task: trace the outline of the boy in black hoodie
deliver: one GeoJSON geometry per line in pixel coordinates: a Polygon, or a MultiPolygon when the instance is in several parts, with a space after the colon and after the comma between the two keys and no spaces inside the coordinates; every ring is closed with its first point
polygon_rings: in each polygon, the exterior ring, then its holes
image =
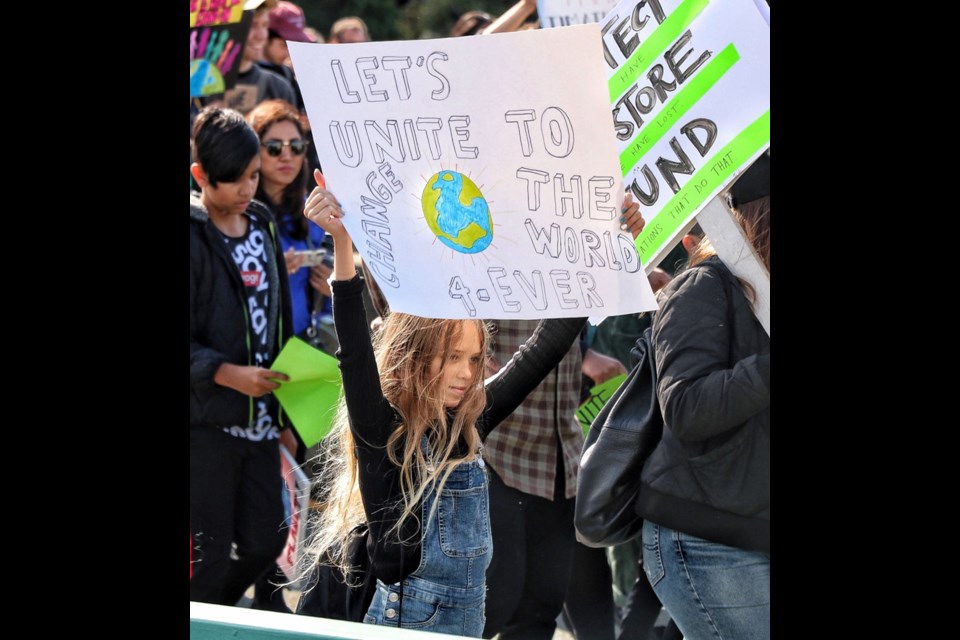
{"type": "Polygon", "coordinates": [[[194,127],[192,176],[202,190],[190,196],[190,502],[192,554],[191,600],[228,605],[236,604],[248,586],[273,565],[285,541],[279,442],[296,449],[272,391],[288,376],[268,369],[292,331],[287,274],[275,222],[267,207],[253,199],[259,178],[259,139],[238,111],[209,107],[199,114],[194,127]]]}

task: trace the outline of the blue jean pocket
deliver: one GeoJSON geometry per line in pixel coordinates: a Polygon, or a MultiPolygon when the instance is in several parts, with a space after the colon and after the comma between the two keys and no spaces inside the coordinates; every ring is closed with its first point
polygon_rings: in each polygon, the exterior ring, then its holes
{"type": "Polygon", "coordinates": [[[401,628],[426,629],[437,623],[441,615],[441,604],[439,598],[434,598],[427,600],[416,597],[405,595],[403,601],[402,609],[400,612],[401,628]]]}
{"type": "Polygon", "coordinates": [[[459,490],[445,488],[441,494],[438,509],[440,546],[444,554],[450,557],[476,557],[488,553],[490,546],[488,491],[486,486],[478,486],[468,489],[459,490]]]}
{"type": "Polygon", "coordinates": [[[442,611],[440,598],[427,593],[418,594],[404,593],[402,603],[399,597],[399,585],[390,585],[377,593],[371,605],[371,609],[364,617],[364,623],[386,626],[419,629],[426,629],[434,625],[440,620],[442,611]]]}
{"type": "Polygon", "coordinates": [[[644,571],[651,586],[655,586],[664,577],[665,573],[661,556],[660,539],[660,526],[645,520],[642,531],[643,561],[644,571]]]}

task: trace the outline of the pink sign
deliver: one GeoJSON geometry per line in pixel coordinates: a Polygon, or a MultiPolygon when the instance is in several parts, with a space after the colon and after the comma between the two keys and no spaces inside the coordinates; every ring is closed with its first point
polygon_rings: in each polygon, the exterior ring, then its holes
{"type": "Polygon", "coordinates": [[[286,521],[289,527],[287,541],[280,555],[277,559],[277,564],[290,581],[295,582],[297,575],[296,571],[298,555],[303,547],[309,506],[309,497],[310,481],[299,467],[294,458],[285,447],[281,446],[281,473],[284,480],[284,487],[283,498],[286,521]]]}
{"type": "Polygon", "coordinates": [[[236,23],[240,21],[243,13],[243,0],[190,0],[190,27],[218,25],[236,23]]]}

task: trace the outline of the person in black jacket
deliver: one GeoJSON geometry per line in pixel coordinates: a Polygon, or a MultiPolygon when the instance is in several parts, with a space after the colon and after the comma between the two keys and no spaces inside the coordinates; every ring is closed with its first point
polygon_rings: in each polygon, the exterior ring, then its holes
{"type": "Polygon", "coordinates": [[[287,275],[276,224],[267,207],[253,199],[259,179],[261,141],[237,111],[208,107],[197,116],[194,130],[192,175],[202,191],[190,195],[190,518],[192,546],[190,600],[229,605],[236,604],[248,586],[270,567],[286,542],[279,446],[283,432],[286,446],[295,452],[295,441],[285,427],[280,407],[271,392],[288,376],[268,369],[292,331],[287,275]]]}
{"type": "MultiPolygon", "coordinates": [[[[658,381],[657,390],[665,424],[662,439],[644,467],[637,511],[643,518],[643,566],[648,580],[687,640],[722,637],[743,640],[769,638],[770,550],[770,339],[753,312],[753,288],[734,277],[705,240],[690,258],[690,266],[666,286],[660,310],[653,316],[652,333],[658,381]]],[[[770,209],[768,196],[738,206],[734,211],[758,255],[769,272],[770,256],[770,209]]]]}

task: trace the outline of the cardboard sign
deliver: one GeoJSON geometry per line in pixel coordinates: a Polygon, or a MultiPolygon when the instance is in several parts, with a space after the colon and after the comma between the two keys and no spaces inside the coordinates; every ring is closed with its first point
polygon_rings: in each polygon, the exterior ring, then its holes
{"type": "Polygon", "coordinates": [[[285,518],[288,528],[288,538],[277,561],[278,566],[293,584],[288,586],[294,589],[298,588],[297,571],[298,557],[302,554],[309,510],[310,481],[296,463],[295,458],[282,444],[279,448],[281,455],[281,473],[284,481],[283,498],[285,518]]]}
{"type": "Polygon", "coordinates": [[[622,173],[626,184],[640,203],[647,225],[635,242],[645,267],[652,268],[675,244],[680,232],[713,197],[723,190],[770,145],[769,10],[763,0],[623,0],[601,22],[609,91],[622,173]]]}
{"type": "Polygon", "coordinates": [[[537,0],[537,15],[541,29],[600,22],[616,4],[616,0],[537,0]]]}
{"type": "Polygon", "coordinates": [[[657,308],[630,234],[620,230],[619,218],[624,195],[609,107],[598,24],[563,28],[447,39],[327,45],[289,42],[289,47],[329,189],[337,195],[345,212],[343,222],[393,310],[429,317],[486,319],[609,316],[657,308]]]}
{"type": "Polygon", "coordinates": [[[620,374],[609,379],[591,388],[589,392],[589,397],[581,404],[576,412],[576,416],[586,436],[593,421],[599,413],[601,409],[615,392],[627,377],[627,374],[620,374]]]}
{"type": "Polygon", "coordinates": [[[239,23],[243,14],[244,4],[243,0],[190,0],[190,28],[198,27],[239,23]]]}
{"type": "Polygon", "coordinates": [[[223,93],[235,85],[242,53],[253,18],[253,12],[246,12],[239,23],[200,26],[190,29],[190,97],[204,97],[223,93]]]}

